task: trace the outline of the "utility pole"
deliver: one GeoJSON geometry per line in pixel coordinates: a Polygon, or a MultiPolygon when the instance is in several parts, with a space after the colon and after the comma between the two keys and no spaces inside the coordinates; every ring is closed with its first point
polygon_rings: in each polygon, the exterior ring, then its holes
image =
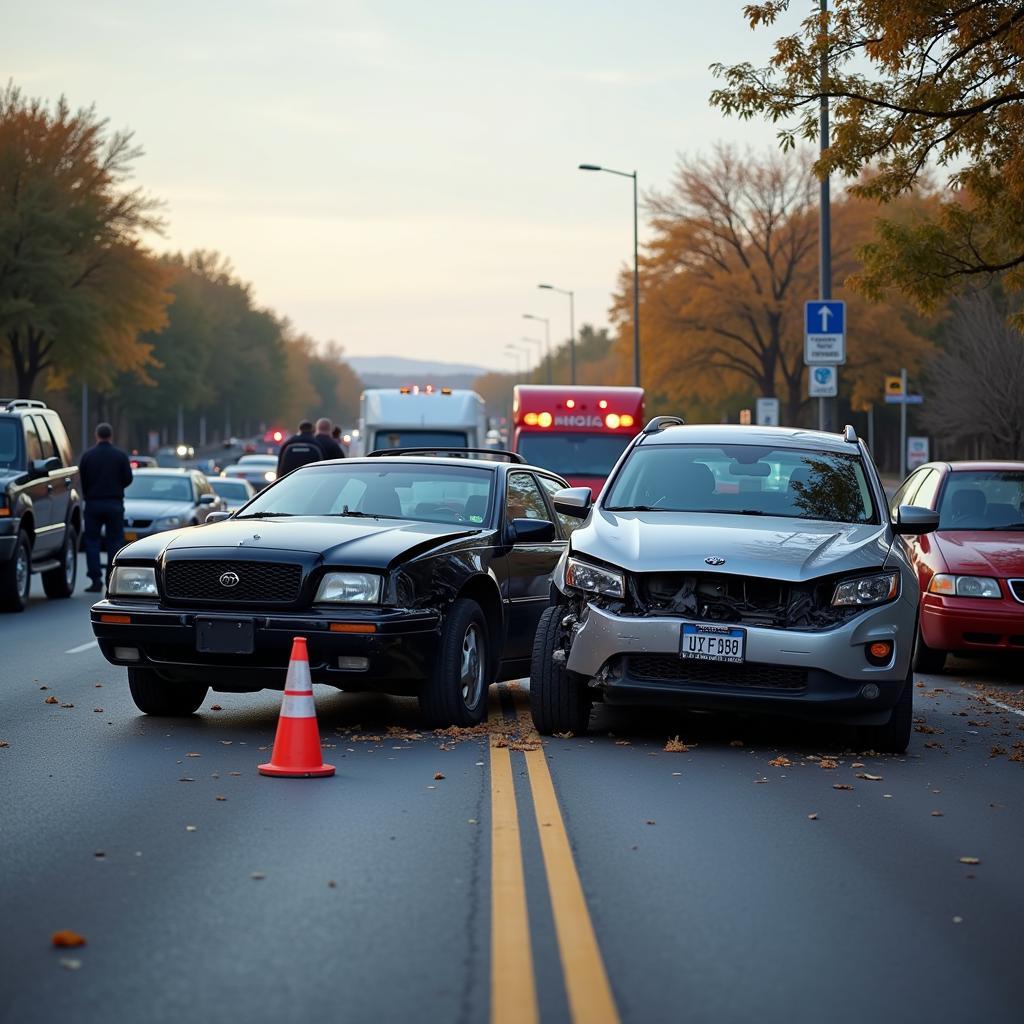
{"type": "MultiPolygon", "coordinates": [[[[820,182],[819,223],[819,300],[828,300],[832,298],[830,197],[830,180],[827,174],[820,182]]],[[[828,76],[828,48],[823,44],[820,62],[820,110],[819,117],[820,155],[824,155],[829,148],[829,105],[826,93],[828,76]]],[[[828,421],[827,399],[819,397],[819,429],[824,430],[829,426],[828,421]]],[[[823,35],[826,28],[828,11],[827,0],[820,0],[823,35]]]]}
{"type": "Polygon", "coordinates": [[[900,374],[902,400],[900,404],[900,452],[899,463],[901,480],[905,479],[907,471],[907,401],[908,393],[907,372],[906,368],[902,368],[900,374]]]}

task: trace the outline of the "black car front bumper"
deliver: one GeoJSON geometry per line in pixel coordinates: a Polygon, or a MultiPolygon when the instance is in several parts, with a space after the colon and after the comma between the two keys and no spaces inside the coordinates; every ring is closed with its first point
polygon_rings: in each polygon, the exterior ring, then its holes
{"type": "Polygon", "coordinates": [[[380,609],[314,609],[292,613],[214,612],[160,608],[149,602],[107,599],[91,607],[91,623],[103,655],[114,665],[151,668],[170,681],[200,681],[219,691],[242,692],[283,688],[294,637],[306,637],[312,681],[350,690],[378,690],[389,693],[414,693],[429,672],[436,654],[441,622],[440,613],[428,610],[380,609]],[[214,618],[252,624],[252,653],[211,653],[199,650],[197,620],[214,618]],[[342,668],[339,659],[366,658],[366,668],[342,668]]]}

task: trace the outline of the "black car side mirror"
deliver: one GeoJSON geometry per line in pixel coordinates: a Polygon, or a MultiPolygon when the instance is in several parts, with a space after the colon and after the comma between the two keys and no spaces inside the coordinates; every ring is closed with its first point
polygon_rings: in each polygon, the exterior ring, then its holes
{"type": "Polygon", "coordinates": [[[31,478],[37,478],[45,476],[61,468],[61,463],[59,458],[50,456],[49,458],[32,460],[30,474],[31,478]]]}
{"type": "Polygon", "coordinates": [[[515,518],[509,524],[508,533],[510,542],[514,544],[527,543],[546,543],[556,540],[556,531],[554,523],[546,520],[523,518],[515,518]]]}
{"type": "Polygon", "coordinates": [[[206,524],[221,522],[230,518],[232,514],[230,511],[216,511],[209,514],[206,520],[206,524]]]}
{"type": "Polygon", "coordinates": [[[199,506],[209,506],[215,504],[217,500],[216,494],[202,494],[199,498],[199,506]]]}
{"type": "Polygon", "coordinates": [[[556,511],[562,514],[581,519],[585,519],[589,513],[593,500],[591,488],[587,487],[574,487],[558,490],[553,497],[553,501],[556,511]]]}
{"type": "Polygon", "coordinates": [[[908,505],[900,505],[897,512],[896,521],[893,526],[894,532],[898,535],[923,535],[935,531],[939,524],[939,513],[934,510],[918,506],[908,505]]]}

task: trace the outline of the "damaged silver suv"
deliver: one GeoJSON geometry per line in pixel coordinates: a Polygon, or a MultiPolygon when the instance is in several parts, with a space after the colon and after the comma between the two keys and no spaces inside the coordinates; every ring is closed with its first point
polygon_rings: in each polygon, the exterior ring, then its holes
{"type": "Polygon", "coordinates": [[[903,505],[892,523],[878,474],[867,450],[850,426],[843,435],[781,428],[684,424],[679,418],[661,416],[651,421],[621,457],[595,506],[589,488],[570,488],[554,494],[555,509],[562,515],[587,520],[575,532],[553,575],[553,603],[541,619],[534,647],[530,687],[533,718],[539,732],[586,732],[592,702],[666,705],[816,716],[861,726],[861,742],[877,751],[903,752],[912,729],[912,660],[919,604],[918,584],[902,536],[928,533],[937,527],[935,512],[903,505]]]}

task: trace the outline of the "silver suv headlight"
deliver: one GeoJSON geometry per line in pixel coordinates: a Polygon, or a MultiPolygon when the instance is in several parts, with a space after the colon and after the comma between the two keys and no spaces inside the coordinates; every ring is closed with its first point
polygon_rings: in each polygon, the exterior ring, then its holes
{"type": "Polygon", "coordinates": [[[118,566],[113,569],[107,589],[108,596],[117,596],[155,598],[159,596],[157,586],[155,569],[151,567],[123,566],[118,566]]]}
{"type": "Polygon", "coordinates": [[[382,586],[382,576],[371,573],[349,572],[328,572],[323,578],[318,589],[314,602],[351,603],[379,603],[382,586]]]}
{"type": "Polygon", "coordinates": [[[613,597],[624,597],[624,574],[602,568],[569,556],[566,561],[564,582],[566,586],[592,593],[613,597]]]}
{"type": "Polygon", "coordinates": [[[899,592],[899,573],[894,572],[871,575],[844,581],[837,586],[832,602],[832,606],[870,606],[886,602],[896,597],[899,592]]]}

